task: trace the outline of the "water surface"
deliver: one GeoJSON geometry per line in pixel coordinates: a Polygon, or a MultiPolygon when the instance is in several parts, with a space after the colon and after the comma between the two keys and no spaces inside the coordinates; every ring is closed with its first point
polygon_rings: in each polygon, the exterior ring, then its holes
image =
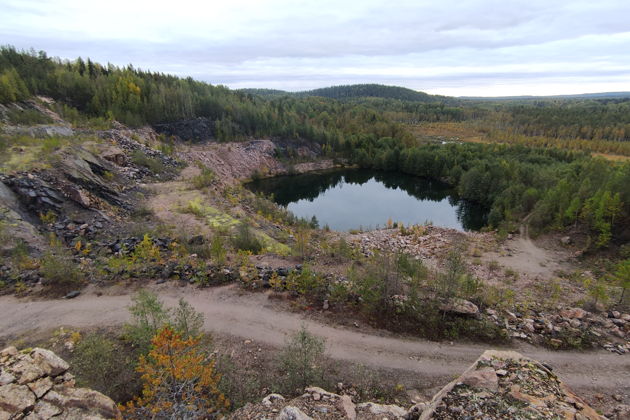
{"type": "Polygon", "coordinates": [[[399,173],[354,169],[350,169],[277,177],[257,180],[245,185],[252,191],[270,195],[277,204],[287,207],[296,216],[310,219],[315,216],[321,226],[328,225],[331,229],[345,231],[352,229],[372,229],[385,226],[388,219],[408,225],[431,222],[435,225],[463,230],[478,230],[485,224],[486,212],[477,206],[459,199],[453,189],[439,181],[415,177],[399,173]]]}

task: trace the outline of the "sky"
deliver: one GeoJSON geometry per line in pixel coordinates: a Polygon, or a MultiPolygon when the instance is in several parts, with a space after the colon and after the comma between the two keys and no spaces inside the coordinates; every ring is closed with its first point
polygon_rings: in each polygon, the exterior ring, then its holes
{"type": "Polygon", "coordinates": [[[630,0],[430,0],[401,1],[361,0],[357,1],[243,0],[204,1],[182,0],[0,0],[0,44],[45,51],[52,56],[68,59],[89,57],[95,61],[120,65],[132,64],[138,68],[180,75],[235,88],[268,88],[295,91],[342,84],[377,83],[402,86],[435,94],[463,96],[547,95],[596,92],[630,91],[630,0]]]}

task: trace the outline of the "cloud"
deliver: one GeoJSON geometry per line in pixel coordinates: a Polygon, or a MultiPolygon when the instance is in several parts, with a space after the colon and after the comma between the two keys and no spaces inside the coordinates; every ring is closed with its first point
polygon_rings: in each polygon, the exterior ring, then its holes
{"type": "Polygon", "coordinates": [[[470,95],[490,91],[508,94],[581,92],[596,87],[619,88],[630,79],[630,26],[626,23],[630,12],[630,3],[623,0],[584,1],[494,0],[401,1],[389,2],[379,0],[347,1],[234,0],[230,2],[181,0],[176,3],[159,0],[92,2],[73,0],[0,0],[3,17],[0,27],[0,39],[21,48],[35,47],[64,58],[87,57],[121,65],[132,63],[137,67],[179,74],[236,87],[271,87],[298,90],[340,83],[375,82],[396,84],[438,93],[470,95]]]}

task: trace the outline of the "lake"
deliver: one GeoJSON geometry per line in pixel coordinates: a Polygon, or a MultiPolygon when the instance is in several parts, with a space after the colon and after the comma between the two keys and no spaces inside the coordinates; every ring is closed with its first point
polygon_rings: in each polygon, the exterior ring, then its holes
{"type": "Polygon", "coordinates": [[[411,176],[394,172],[386,172],[358,169],[345,169],[290,176],[285,176],[261,179],[247,183],[246,187],[255,192],[270,196],[278,204],[286,207],[295,215],[309,220],[315,215],[321,227],[327,225],[332,229],[342,231],[357,229],[367,230],[385,226],[389,218],[394,222],[401,222],[406,225],[432,222],[434,225],[462,230],[477,230],[485,225],[487,213],[477,205],[459,199],[454,189],[439,181],[411,176]]]}

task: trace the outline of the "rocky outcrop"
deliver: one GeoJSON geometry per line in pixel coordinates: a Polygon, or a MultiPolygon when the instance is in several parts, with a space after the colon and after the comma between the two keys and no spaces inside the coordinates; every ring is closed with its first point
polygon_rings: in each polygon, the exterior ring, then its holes
{"type": "Polygon", "coordinates": [[[74,377],[68,373],[69,365],[51,351],[40,348],[35,348],[28,352],[20,352],[14,347],[9,347],[0,352],[0,420],[18,419],[22,418],[35,420],[52,418],[59,419],[80,419],[87,418],[95,420],[104,419],[120,419],[121,415],[114,401],[99,392],[88,389],[75,387],[74,377]]]}
{"type": "Polygon", "coordinates": [[[570,390],[552,371],[548,366],[511,351],[494,351],[490,350],[485,352],[470,368],[436,394],[428,405],[422,408],[422,413],[408,417],[421,420],[436,419],[450,419],[473,418],[496,419],[514,418],[541,419],[556,418],[569,419],[598,420],[603,418],[570,390]]]}
{"type": "MultiPolygon", "coordinates": [[[[574,394],[552,371],[550,367],[511,351],[496,351],[488,350],[476,362],[459,377],[440,390],[429,403],[419,403],[409,408],[372,402],[360,403],[353,402],[351,396],[331,393],[316,387],[307,388],[302,396],[289,400],[277,394],[270,394],[258,404],[249,404],[233,413],[228,420],[252,420],[256,419],[291,420],[330,419],[370,420],[486,419],[539,419],[596,420],[604,419],[584,401],[574,394]]],[[[620,406],[611,411],[615,419],[621,419],[620,415],[625,415],[627,406],[620,406]]]]}
{"type": "Polygon", "coordinates": [[[154,127],[157,132],[170,136],[176,136],[185,141],[199,142],[214,139],[215,131],[215,122],[207,118],[199,117],[194,119],[179,121],[171,123],[157,124],[154,127]]]}

